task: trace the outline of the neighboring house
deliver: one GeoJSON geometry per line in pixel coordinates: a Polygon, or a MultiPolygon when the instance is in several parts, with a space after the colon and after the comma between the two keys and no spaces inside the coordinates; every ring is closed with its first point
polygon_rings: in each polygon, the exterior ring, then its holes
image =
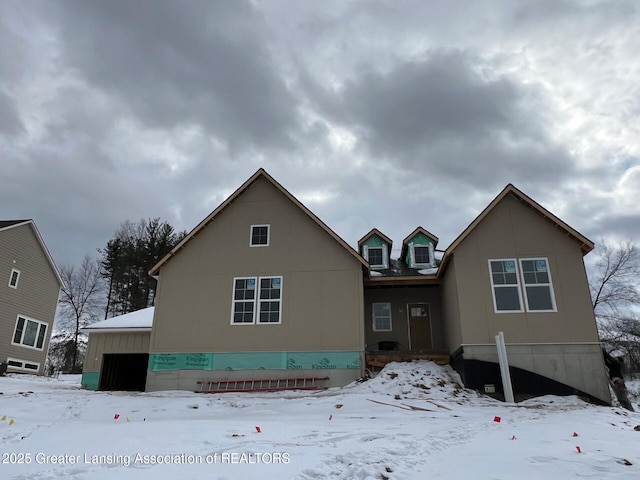
{"type": "Polygon", "coordinates": [[[547,393],[579,393],[608,404],[610,397],[582,258],[594,244],[509,184],[440,256],[437,237],[419,226],[402,241],[400,259],[391,258],[392,240],[375,228],[359,240],[356,252],[261,168],[178,244],[150,273],[159,279],[153,323],[147,344],[129,339],[133,332],[112,330],[108,342],[104,333],[91,332],[83,382],[87,388],[108,388],[122,383],[112,379],[146,367],[146,378],[135,383],[140,390],[180,389],[197,390],[199,380],[328,376],[325,386],[343,385],[392,360],[425,358],[454,365],[467,385],[488,392],[502,392],[494,336],[504,331],[515,391],[519,395],[547,393]]]}
{"type": "Polygon", "coordinates": [[[63,283],[58,271],[33,220],[0,221],[0,363],[6,363],[8,372],[22,372],[39,374],[43,372],[60,291],[63,283]]]}

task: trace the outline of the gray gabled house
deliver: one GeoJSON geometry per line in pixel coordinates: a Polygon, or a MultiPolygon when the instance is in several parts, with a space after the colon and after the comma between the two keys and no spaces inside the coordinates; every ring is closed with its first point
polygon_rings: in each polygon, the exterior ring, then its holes
{"type": "Polygon", "coordinates": [[[42,374],[43,372],[60,291],[63,284],[60,274],[33,220],[1,220],[0,225],[0,363],[5,364],[8,372],[16,372],[42,374]]]}
{"type": "Polygon", "coordinates": [[[83,383],[89,389],[121,384],[118,376],[145,369],[134,387],[141,390],[179,389],[198,390],[198,383],[222,379],[282,379],[322,376],[326,386],[343,385],[392,360],[428,359],[453,364],[467,385],[488,392],[501,390],[494,336],[504,331],[517,396],[547,393],[582,394],[608,404],[610,396],[582,257],[593,249],[593,243],[513,186],[509,184],[444,252],[437,249],[439,238],[420,226],[403,238],[400,258],[391,258],[392,239],[375,228],[359,240],[357,251],[352,248],[261,168],[187,235],[167,256],[149,271],[159,281],[151,331],[114,330],[91,333],[83,383]]]}

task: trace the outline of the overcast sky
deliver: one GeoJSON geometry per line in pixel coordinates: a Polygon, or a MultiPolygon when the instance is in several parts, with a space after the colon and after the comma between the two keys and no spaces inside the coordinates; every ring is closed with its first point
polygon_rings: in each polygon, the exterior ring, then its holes
{"type": "Polygon", "coordinates": [[[83,1],[0,0],[0,219],[34,218],[57,264],[79,264],[84,255],[96,255],[124,220],[159,217],[180,229],[190,230],[261,166],[353,246],[374,226],[390,237],[399,250],[402,239],[419,224],[440,238],[439,248],[445,248],[508,182],[519,188],[593,241],[640,238],[640,2],[630,1],[328,1],[83,1]]]}

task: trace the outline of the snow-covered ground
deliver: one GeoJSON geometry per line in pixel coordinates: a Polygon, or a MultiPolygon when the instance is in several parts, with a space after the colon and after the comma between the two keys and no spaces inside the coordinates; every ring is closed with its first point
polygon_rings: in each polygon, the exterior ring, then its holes
{"type": "MultiPolygon", "coordinates": [[[[196,479],[436,479],[640,479],[640,432],[633,429],[640,424],[640,413],[627,412],[618,407],[598,407],[576,398],[547,396],[509,405],[461,388],[457,375],[449,368],[426,362],[391,364],[374,379],[342,388],[316,392],[202,395],[188,392],[118,393],[90,392],[79,389],[79,377],[52,379],[24,376],[0,377],[0,479],[196,479]]],[[[638,393],[638,384],[632,384],[630,390],[638,393]]]]}

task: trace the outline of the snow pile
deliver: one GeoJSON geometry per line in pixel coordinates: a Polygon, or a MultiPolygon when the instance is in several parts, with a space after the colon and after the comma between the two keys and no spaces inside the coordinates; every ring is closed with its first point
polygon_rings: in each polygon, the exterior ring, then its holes
{"type": "Polygon", "coordinates": [[[462,388],[458,375],[449,367],[441,367],[429,362],[391,363],[372,380],[318,392],[240,393],[205,395],[182,391],[139,393],[83,391],[79,387],[79,378],[48,379],[29,376],[0,377],[0,474],[2,479],[126,480],[192,478],[223,479],[259,479],[284,478],[302,480],[331,478],[367,480],[442,479],[531,479],[602,478],[622,480],[640,478],[640,432],[633,429],[640,424],[640,413],[588,404],[575,397],[539,397],[512,406],[462,388]]]}
{"type": "Polygon", "coordinates": [[[373,378],[358,385],[355,390],[361,393],[368,392],[390,396],[398,400],[405,399],[423,399],[453,401],[459,402],[478,397],[477,393],[472,390],[465,389],[459,375],[449,366],[441,366],[429,361],[414,361],[412,362],[391,362],[373,378]]]}
{"type": "Polygon", "coordinates": [[[418,273],[422,275],[433,275],[437,274],[438,270],[438,267],[431,267],[433,268],[428,268],[419,270],[418,273]]]}

